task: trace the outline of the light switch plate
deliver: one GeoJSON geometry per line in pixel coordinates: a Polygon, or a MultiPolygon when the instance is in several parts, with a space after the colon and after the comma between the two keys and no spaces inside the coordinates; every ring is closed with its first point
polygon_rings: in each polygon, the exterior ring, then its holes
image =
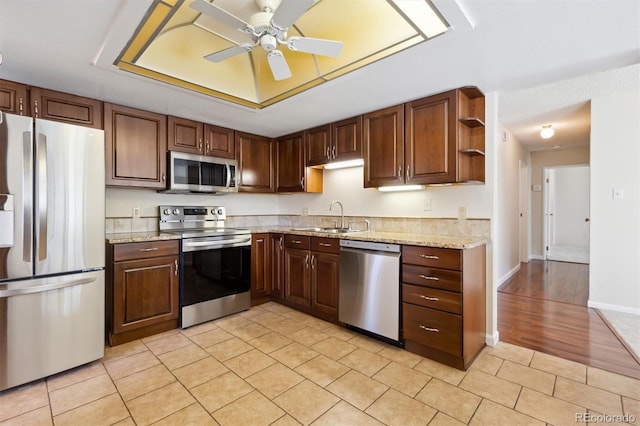
{"type": "Polygon", "coordinates": [[[132,217],[135,218],[139,218],[140,216],[140,207],[133,207],[132,210],[132,217]]]}
{"type": "Polygon", "coordinates": [[[425,198],[424,201],[423,210],[426,211],[431,211],[432,209],[432,200],[429,198],[425,198]]]}
{"type": "Polygon", "coordinates": [[[624,198],[624,190],[621,188],[613,188],[613,199],[616,200],[620,200],[624,198]]]}

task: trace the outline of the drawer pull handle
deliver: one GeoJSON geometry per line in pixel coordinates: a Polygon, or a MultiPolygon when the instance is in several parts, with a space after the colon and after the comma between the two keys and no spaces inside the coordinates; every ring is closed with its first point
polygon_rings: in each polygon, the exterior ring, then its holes
{"type": "Polygon", "coordinates": [[[431,297],[422,295],[419,295],[419,297],[429,301],[439,301],[439,298],[435,297],[431,297]]]}
{"type": "Polygon", "coordinates": [[[300,244],[303,243],[299,240],[292,240],[292,243],[296,244],[300,244]]]}
{"type": "Polygon", "coordinates": [[[426,276],[421,274],[421,275],[418,276],[421,278],[427,280],[439,281],[439,277],[431,276],[426,276]]]}
{"type": "Polygon", "coordinates": [[[427,259],[439,260],[439,256],[431,255],[420,254],[420,257],[427,259]]]}
{"type": "Polygon", "coordinates": [[[154,248],[148,248],[138,250],[141,252],[147,252],[156,251],[159,249],[156,247],[152,247],[154,248]]]}
{"type": "Polygon", "coordinates": [[[439,329],[435,328],[427,327],[423,325],[419,325],[419,328],[426,331],[431,332],[439,332],[439,329]]]}
{"type": "Polygon", "coordinates": [[[333,245],[329,243],[319,243],[320,246],[326,247],[330,247],[333,245]]]}

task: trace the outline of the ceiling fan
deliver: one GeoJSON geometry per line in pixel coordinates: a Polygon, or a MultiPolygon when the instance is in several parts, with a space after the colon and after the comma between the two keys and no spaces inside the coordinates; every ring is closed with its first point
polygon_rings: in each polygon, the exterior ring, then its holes
{"type": "Polygon", "coordinates": [[[267,53],[267,60],[275,80],[281,80],[291,77],[291,72],[284,56],[281,51],[277,49],[278,45],[286,45],[290,50],[332,57],[339,56],[343,42],[330,40],[294,36],[287,38],[287,30],[314,4],[315,0],[255,0],[260,11],[252,15],[247,23],[215,5],[205,0],[194,0],[189,6],[205,15],[224,23],[252,36],[254,43],[245,43],[207,55],[203,58],[218,63],[235,56],[250,51],[259,44],[267,53]]]}

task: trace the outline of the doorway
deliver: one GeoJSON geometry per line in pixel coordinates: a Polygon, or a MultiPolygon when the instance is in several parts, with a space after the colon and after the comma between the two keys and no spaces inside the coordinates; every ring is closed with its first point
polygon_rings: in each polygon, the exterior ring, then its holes
{"type": "Polygon", "coordinates": [[[590,186],[589,179],[590,169],[589,165],[571,165],[573,166],[549,167],[544,169],[544,216],[544,259],[548,260],[588,264],[589,258],[590,221],[589,216],[589,198],[590,186]]]}

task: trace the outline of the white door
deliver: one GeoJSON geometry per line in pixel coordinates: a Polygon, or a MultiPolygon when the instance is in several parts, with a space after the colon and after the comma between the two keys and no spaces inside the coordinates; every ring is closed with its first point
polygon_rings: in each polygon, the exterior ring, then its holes
{"type": "Polygon", "coordinates": [[[545,259],[581,263],[589,263],[589,166],[581,165],[545,169],[546,210],[545,259]]]}

